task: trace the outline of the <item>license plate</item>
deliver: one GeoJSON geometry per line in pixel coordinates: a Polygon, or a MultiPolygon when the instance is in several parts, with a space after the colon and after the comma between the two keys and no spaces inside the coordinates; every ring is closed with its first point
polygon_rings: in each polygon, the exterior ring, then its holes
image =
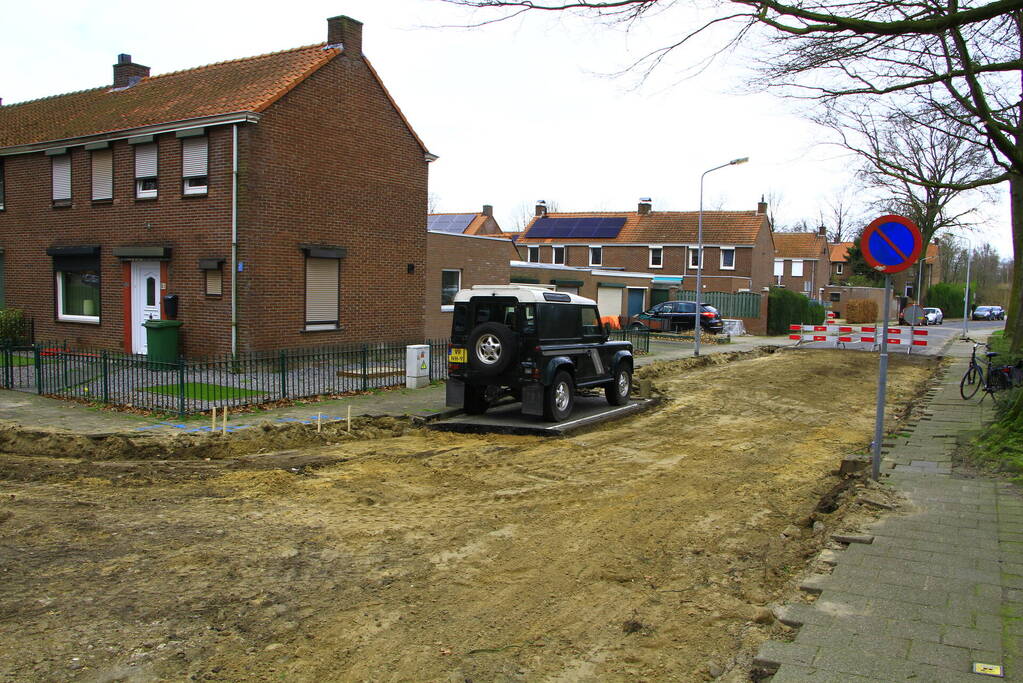
{"type": "Polygon", "coordinates": [[[467,349],[463,348],[453,348],[449,350],[449,362],[456,363],[467,363],[467,349]]]}

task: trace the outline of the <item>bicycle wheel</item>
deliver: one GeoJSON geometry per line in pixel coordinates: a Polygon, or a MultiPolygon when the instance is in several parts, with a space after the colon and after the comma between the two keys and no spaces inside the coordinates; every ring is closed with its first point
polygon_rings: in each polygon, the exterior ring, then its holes
{"type": "Polygon", "coordinates": [[[960,392],[963,399],[968,400],[976,394],[981,385],[981,374],[976,367],[971,365],[964,375],[960,383],[960,392]]]}
{"type": "Polygon", "coordinates": [[[1008,398],[1009,390],[1011,386],[1010,380],[1004,368],[995,368],[991,370],[985,390],[992,395],[993,401],[999,405],[1008,398]]]}

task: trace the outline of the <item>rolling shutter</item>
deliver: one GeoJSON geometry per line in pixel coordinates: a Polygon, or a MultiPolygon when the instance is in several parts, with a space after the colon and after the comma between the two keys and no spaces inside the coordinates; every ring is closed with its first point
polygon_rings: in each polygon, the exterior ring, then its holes
{"type": "Polygon", "coordinates": [[[222,271],[220,268],[215,270],[207,270],[203,271],[205,275],[206,293],[208,295],[217,296],[222,295],[222,271]]]}
{"type": "Polygon", "coordinates": [[[150,144],[140,144],[135,147],[135,178],[151,178],[157,176],[157,146],[154,142],[150,144]]]}
{"type": "Polygon", "coordinates": [[[622,305],[623,291],[621,288],[617,288],[598,286],[597,293],[597,299],[599,312],[601,317],[618,317],[622,315],[622,305]]]}
{"type": "Polygon", "coordinates": [[[306,262],[306,325],[337,324],[339,318],[338,314],[339,278],[339,260],[335,258],[317,258],[307,257],[306,262]]]}
{"type": "Polygon", "coordinates": [[[112,170],[112,149],[100,149],[91,152],[92,172],[92,200],[102,200],[112,198],[113,187],[112,170]]]}
{"type": "Polygon", "coordinates": [[[206,176],[208,171],[208,139],[205,137],[195,137],[182,139],[182,176],[185,178],[206,176]]]}
{"type": "Polygon", "coordinates": [[[71,167],[69,154],[58,155],[52,157],[52,187],[53,193],[52,197],[54,201],[71,199],[71,167]]]}

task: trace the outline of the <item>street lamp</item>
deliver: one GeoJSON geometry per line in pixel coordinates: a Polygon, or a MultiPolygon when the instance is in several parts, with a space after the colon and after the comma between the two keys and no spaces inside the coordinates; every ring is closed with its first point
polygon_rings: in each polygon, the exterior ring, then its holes
{"type": "Polygon", "coordinates": [[[968,245],[966,280],[964,298],[964,310],[962,338],[966,339],[968,335],[969,305],[970,297],[970,270],[972,258],[972,241],[967,237],[960,235],[947,234],[946,238],[953,238],[965,240],[968,245]]]}
{"type": "Polygon", "coordinates": [[[694,337],[695,341],[694,352],[694,357],[698,357],[700,353],[700,339],[701,335],[700,320],[701,310],[700,306],[702,294],[702,267],[703,263],[702,246],[703,200],[704,179],[706,175],[716,170],[749,162],[749,156],[733,160],[704,172],[701,176],[698,220],[696,285],[694,317],[694,337]]]}

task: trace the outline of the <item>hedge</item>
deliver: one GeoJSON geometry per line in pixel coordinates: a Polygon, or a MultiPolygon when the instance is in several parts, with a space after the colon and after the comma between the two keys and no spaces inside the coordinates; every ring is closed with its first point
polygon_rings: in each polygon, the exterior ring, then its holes
{"type": "Polygon", "coordinates": [[[879,318],[877,302],[869,299],[854,299],[847,302],[846,307],[845,318],[847,322],[853,324],[877,322],[879,318]]]}
{"type": "Polygon", "coordinates": [[[825,310],[822,304],[810,300],[805,295],[782,288],[772,288],[769,295],[768,304],[768,335],[779,335],[788,334],[790,324],[822,324],[825,317],[825,310]]]}
{"type": "Polygon", "coordinates": [[[946,317],[957,317],[962,315],[965,290],[964,284],[942,282],[931,286],[927,291],[925,299],[927,307],[940,307],[946,317]]]}
{"type": "Polygon", "coordinates": [[[26,318],[23,310],[14,308],[7,308],[5,309],[0,309],[0,344],[20,344],[28,342],[30,336],[28,332],[29,320],[26,318]]]}

